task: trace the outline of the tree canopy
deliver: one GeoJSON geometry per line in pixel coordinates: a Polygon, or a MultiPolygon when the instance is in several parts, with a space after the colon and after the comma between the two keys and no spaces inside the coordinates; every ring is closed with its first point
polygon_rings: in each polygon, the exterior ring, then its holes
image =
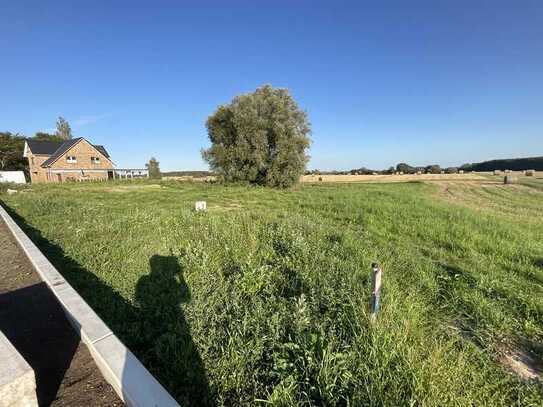
{"type": "Polygon", "coordinates": [[[26,161],[23,157],[25,138],[16,133],[16,134],[9,132],[0,132],[0,171],[7,171],[26,170],[26,161]]]}
{"type": "Polygon", "coordinates": [[[152,157],[146,165],[147,170],[148,168],[149,174],[149,178],[155,179],[159,179],[161,178],[161,174],[160,170],[159,163],[156,159],[156,158],[152,157]]]}
{"type": "Polygon", "coordinates": [[[37,140],[56,141],[63,141],[66,139],[64,139],[59,136],[55,134],[51,134],[44,132],[36,132],[34,137],[33,138],[37,140]]]}
{"type": "Polygon", "coordinates": [[[56,136],[63,140],[68,140],[72,138],[72,133],[71,128],[69,124],[63,117],[59,117],[56,123],[56,136]]]}
{"type": "Polygon", "coordinates": [[[274,187],[289,187],[296,183],[303,174],[309,158],[305,151],[309,148],[311,128],[306,113],[301,110],[287,89],[274,88],[268,84],[251,93],[237,96],[228,104],[220,106],[208,119],[206,125],[211,145],[209,149],[201,151],[203,158],[209,163],[211,170],[219,174],[225,181],[241,181],[274,187]]]}

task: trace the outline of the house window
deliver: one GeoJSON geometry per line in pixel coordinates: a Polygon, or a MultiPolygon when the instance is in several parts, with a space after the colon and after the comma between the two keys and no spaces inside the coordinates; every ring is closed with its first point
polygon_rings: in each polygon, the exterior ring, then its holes
{"type": "Polygon", "coordinates": [[[91,157],[91,163],[94,164],[99,164],[100,162],[100,158],[98,157],[91,157]]]}
{"type": "Polygon", "coordinates": [[[75,156],[68,156],[66,157],[67,163],[77,163],[77,160],[75,156]]]}

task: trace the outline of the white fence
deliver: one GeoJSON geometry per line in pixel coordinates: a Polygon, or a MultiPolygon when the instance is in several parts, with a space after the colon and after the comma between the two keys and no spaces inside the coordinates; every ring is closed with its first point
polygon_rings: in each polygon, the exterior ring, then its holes
{"type": "Polygon", "coordinates": [[[23,171],[0,171],[0,182],[8,182],[12,183],[25,184],[26,182],[25,177],[23,171]]]}

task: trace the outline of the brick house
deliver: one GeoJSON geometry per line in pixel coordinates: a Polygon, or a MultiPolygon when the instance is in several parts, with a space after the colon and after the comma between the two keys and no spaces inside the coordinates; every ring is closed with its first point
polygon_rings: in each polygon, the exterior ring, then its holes
{"type": "Polygon", "coordinates": [[[105,148],[100,145],[94,145],[84,138],[76,138],[59,142],[30,139],[26,141],[23,156],[28,158],[30,176],[33,183],[95,180],[105,180],[115,178],[114,164],[105,148]]]}

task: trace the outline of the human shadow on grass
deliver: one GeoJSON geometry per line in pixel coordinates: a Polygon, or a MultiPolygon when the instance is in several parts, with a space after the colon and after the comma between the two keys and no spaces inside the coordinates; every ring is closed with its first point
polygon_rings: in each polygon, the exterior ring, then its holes
{"type": "Polygon", "coordinates": [[[136,303],[132,304],[110,286],[105,283],[64,252],[61,247],[46,238],[8,206],[4,208],[50,261],[119,338],[181,404],[187,406],[207,406],[216,404],[215,395],[211,392],[202,359],[195,345],[181,305],[190,301],[190,291],[183,276],[183,270],[177,257],[173,255],[166,256],[154,255],[149,260],[150,273],[141,277],[136,286],[136,303]]]}
{"type": "Polygon", "coordinates": [[[166,386],[175,390],[175,394],[182,405],[198,406],[211,405],[215,404],[211,394],[202,359],[192,338],[190,328],[186,320],[181,304],[189,302],[191,296],[189,288],[184,278],[183,270],[176,256],[172,255],[167,256],[155,255],[149,259],[150,269],[150,274],[141,277],[136,286],[136,302],[139,307],[139,319],[141,323],[140,336],[144,346],[143,356],[148,366],[160,371],[166,386]]]}

